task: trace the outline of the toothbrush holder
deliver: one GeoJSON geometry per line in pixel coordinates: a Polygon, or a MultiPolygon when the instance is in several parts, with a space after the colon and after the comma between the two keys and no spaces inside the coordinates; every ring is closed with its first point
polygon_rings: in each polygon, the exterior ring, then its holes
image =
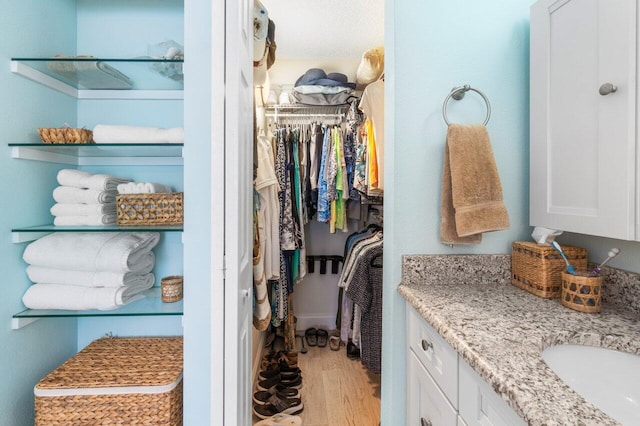
{"type": "Polygon", "coordinates": [[[575,274],[570,274],[566,271],[562,272],[562,290],[561,301],[562,305],[577,311],[588,313],[595,313],[601,311],[601,299],[602,277],[593,275],[591,270],[581,269],[577,269],[575,274]]]}

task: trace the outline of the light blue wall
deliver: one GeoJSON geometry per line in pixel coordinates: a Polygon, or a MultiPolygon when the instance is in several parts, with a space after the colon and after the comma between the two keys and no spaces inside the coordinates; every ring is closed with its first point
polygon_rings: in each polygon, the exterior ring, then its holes
{"type": "Polygon", "coordinates": [[[0,85],[2,92],[0,99],[0,127],[2,136],[0,162],[0,263],[3,284],[0,306],[0,425],[25,426],[33,424],[33,385],[76,351],[76,321],[72,319],[42,320],[19,330],[10,330],[11,316],[24,309],[20,299],[28,286],[22,254],[26,244],[11,244],[11,231],[13,227],[47,223],[57,167],[37,162],[12,159],[8,143],[38,141],[36,127],[56,126],[76,119],[75,102],[70,98],[27,80],[10,72],[10,58],[20,56],[44,56],[75,49],[75,4],[66,0],[54,0],[42,1],[23,0],[19,1],[3,1],[0,16],[0,32],[3,41],[0,45],[0,85]]]}
{"type": "MultiPolygon", "coordinates": [[[[172,40],[184,45],[183,28],[183,2],[179,0],[159,0],[151,2],[144,0],[79,0],[77,15],[78,39],[78,53],[104,57],[135,57],[148,55],[149,45],[172,40]]],[[[183,126],[183,102],[179,100],[109,100],[79,100],[78,105],[78,125],[92,128],[97,124],[149,126],[168,128],[183,126]]],[[[151,335],[182,335],[181,319],[177,317],[150,317],[118,318],[108,317],[104,318],[84,318],[78,320],[78,350],[106,333],[122,336],[151,335]]],[[[184,191],[182,166],[86,166],[81,169],[94,173],[106,173],[139,181],[158,182],[168,184],[176,191],[184,191]]],[[[154,251],[156,255],[156,265],[154,272],[157,286],[164,275],[183,275],[182,246],[181,235],[177,233],[162,233],[161,242],[154,251]]],[[[128,68],[126,64],[112,64],[135,80],[136,70],[128,68]]],[[[157,79],[172,82],[163,76],[151,75],[157,79]]]]}
{"type": "MultiPolygon", "coordinates": [[[[383,329],[382,425],[405,424],[405,365],[406,350],[404,300],[397,293],[396,288],[401,279],[401,256],[407,254],[510,253],[511,241],[529,238],[528,220],[528,87],[529,82],[528,37],[529,6],[532,0],[510,0],[473,2],[466,0],[436,1],[399,1],[388,0],[386,14],[386,75],[385,79],[387,118],[385,164],[385,248],[383,329]],[[439,242],[441,176],[446,128],[441,112],[443,101],[453,87],[465,84],[480,89],[488,96],[492,106],[491,120],[487,125],[503,187],[504,200],[510,216],[511,226],[509,230],[486,234],[480,246],[451,248],[439,242]]],[[[485,108],[481,98],[470,91],[462,102],[451,101],[448,114],[450,122],[475,123],[484,120],[485,108]]]]}

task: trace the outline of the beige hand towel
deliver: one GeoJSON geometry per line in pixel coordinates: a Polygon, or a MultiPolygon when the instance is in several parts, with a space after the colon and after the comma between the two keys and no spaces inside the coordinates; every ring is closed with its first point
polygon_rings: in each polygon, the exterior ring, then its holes
{"type": "Polygon", "coordinates": [[[480,244],[482,232],[509,229],[508,213],[502,199],[502,189],[487,130],[484,125],[460,125],[452,124],[448,126],[444,165],[441,210],[442,219],[441,226],[441,242],[448,244],[480,244]]]}

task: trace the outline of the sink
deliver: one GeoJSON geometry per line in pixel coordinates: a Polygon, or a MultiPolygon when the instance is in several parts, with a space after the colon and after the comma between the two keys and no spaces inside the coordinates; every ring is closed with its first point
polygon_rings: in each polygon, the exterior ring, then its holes
{"type": "Polygon", "coordinates": [[[547,364],[560,378],[564,382],[591,403],[611,417],[625,425],[640,425],[640,355],[631,354],[599,347],[576,345],[558,345],[546,348],[541,354],[543,359],[547,364]]]}

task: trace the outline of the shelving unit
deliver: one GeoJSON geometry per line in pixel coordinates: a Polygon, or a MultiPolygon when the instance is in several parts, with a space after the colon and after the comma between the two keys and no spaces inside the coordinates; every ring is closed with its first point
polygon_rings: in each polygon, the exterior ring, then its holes
{"type": "Polygon", "coordinates": [[[39,58],[24,57],[11,59],[11,71],[26,78],[78,99],[183,99],[183,83],[164,76],[152,68],[153,66],[165,68],[175,66],[182,67],[183,59],[123,58],[39,58]],[[133,81],[132,90],[124,89],[117,90],[103,89],[88,89],[73,81],[51,71],[49,64],[56,63],[67,63],[72,62],[81,64],[94,63],[101,63],[110,65],[123,73],[133,81]]]}
{"type": "MultiPolygon", "coordinates": [[[[15,143],[10,143],[12,158],[63,164],[75,166],[105,165],[132,166],[183,166],[183,143],[107,143],[73,144],[15,143]]],[[[36,310],[28,309],[13,315],[11,329],[20,329],[42,318],[71,317],[147,316],[181,316],[183,312],[183,301],[168,304],[161,302],[160,288],[155,287],[143,293],[145,297],[113,310],[106,311],[94,310],[73,311],[69,310],[36,310]]],[[[183,232],[183,225],[170,225],[152,226],[148,225],[132,226],[107,225],[101,226],[58,226],[48,224],[35,226],[17,227],[11,230],[13,243],[23,243],[35,240],[52,232],[183,232]]],[[[33,61],[40,64],[46,60],[26,59],[14,59],[11,64],[19,69],[28,68],[39,75],[37,81],[57,90],[61,81],[16,61],[33,61]]],[[[67,85],[65,91],[75,91],[80,94],[79,98],[88,98],[100,92],[96,99],[122,99],[122,97],[104,97],[105,92],[115,91],[80,90],[67,85]]],[[[162,95],[164,99],[182,99],[174,94],[182,91],[161,90],[155,91],[155,95],[162,95]]],[[[131,96],[127,99],[156,99],[145,97],[144,92],[142,97],[131,96]]],[[[136,64],[149,64],[147,60],[132,61],[136,64]]],[[[140,94],[139,90],[125,91],[134,94],[140,94]]]]}
{"type": "Polygon", "coordinates": [[[122,317],[137,316],[179,316],[183,315],[183,301],[168,303],[161,302],[160,288],[154,287],[140,294],[145,297],[113,310],[104,311],[96,310],[45,310],[27,309],[12,316],[12,329],[19,329],[40,319],[45,318],[91,317],[97,317],[118,316],[122,317]]]}

